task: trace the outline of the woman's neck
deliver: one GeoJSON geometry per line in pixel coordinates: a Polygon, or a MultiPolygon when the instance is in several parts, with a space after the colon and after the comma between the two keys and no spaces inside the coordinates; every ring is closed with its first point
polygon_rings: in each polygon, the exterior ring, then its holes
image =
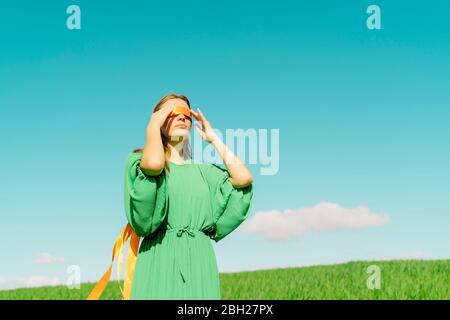
{"type": "Polygon", "coordinates": [[[176,163],[184,163],[186,159],[183,158],[183,140],[180,141],[182,142],[174,141],[169,141],[167,146],[168,148],[167,152],[169,156],[169,161],[172,161],[176,163]]]}

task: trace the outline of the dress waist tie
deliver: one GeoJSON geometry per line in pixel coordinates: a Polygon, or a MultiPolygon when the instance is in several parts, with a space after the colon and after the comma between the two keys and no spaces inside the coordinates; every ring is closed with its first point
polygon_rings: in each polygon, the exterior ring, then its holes
{"type": "Polygon", "coordinates": [[[184,241],[181,241],[182,248],[181,249],[182,253],[185,258],[180,261],[180,257],[176,254],[174,256],[176,266],[180,272],[181,275],[184,282],[188,282],[188,274],[184,268],[184,263],[190,261],[191,250],[190,239],[187,237],[194,237],[197,235],[208,236],[204,232],[196,229],[185,227],[175,227],[171,228],[166,228],[167,232],[176,232],[177,238],[183,239],[183,234],[186,234],[184,241]]]}

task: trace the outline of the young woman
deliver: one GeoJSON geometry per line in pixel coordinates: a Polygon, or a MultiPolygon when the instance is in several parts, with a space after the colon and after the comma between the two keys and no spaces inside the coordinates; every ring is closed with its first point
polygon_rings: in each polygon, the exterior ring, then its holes
{"type": "Polygon", "coordinates": [[[125,209],[128,222],[134,232],[143,239],[138,252],[131,289],[131,299],[221,299],[219,276],[216,259],[211,240],[218,242],[234,230],[247,218],[253,194],[253,181],[252,174],[242,162],[221,140],[216,134],[202,112],[192,110],[188,98],[182,95],[170,94],[162,98],[155,107],[147,127],[146,142],[143,149],[136,149],[128,155],[125,172],[125,209]],[[226,169],[211,163],[198,163],[191,159],[189,139],[189,133],[192,126],[192,115],[201,125],[195,124],[196,129],[203,139],[214,146],[224,162],[226,169]]]}

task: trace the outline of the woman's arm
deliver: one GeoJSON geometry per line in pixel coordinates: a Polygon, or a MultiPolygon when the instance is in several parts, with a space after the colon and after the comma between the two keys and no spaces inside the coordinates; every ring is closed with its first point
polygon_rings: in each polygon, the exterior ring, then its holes
{"type": "Polygon", "coordinates": [[[153,113],[148,124],[146,131],[146,142],[143,149],[143,153],[140,165],[142,171],[150,176],[156,176],[160,174],[164,168],[165,162],[164,150],[162,142],[161,133],[161,129],[167,117],[173,109],[173,106],[168,105],[157,111],[153,113]]]}
{"type": "Polygon", "coordinates": [[[237,188],[244,188],[248,186],[253,183],[253,178],[251,173],[248,169],[243,163],[223,142],[217,135],[212,128],[210,124],[206,119],[199,108],[198,114],[195,113],[196,119],[199,118],[203,128],[198,127],[197,124],[195,125],[197,130],[202,137],[204,139],[213,145],[223,160],[230,175],[229,179],[232,185],[237,188]]]}
{"type": "Polygon", "coordinates": [[[217,137],[210,142],[215,148],[223,160],[228,172],[229,172],[231,177],[229,179],[231,183],[234,187],[241,188],[247,187],[249,185],[253,183],[253,178],[251,173],[248,169],[242,162],[228,147],[219,137],[217,137]]]}

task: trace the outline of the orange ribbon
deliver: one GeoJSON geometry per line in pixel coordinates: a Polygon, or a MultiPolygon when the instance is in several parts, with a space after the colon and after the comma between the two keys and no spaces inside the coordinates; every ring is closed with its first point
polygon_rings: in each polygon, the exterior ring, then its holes
{"type": "Polygon", "coordinates": [[[122,294],[122,300],[129,300],[131,295],[131,289],[139,246],[140,239],[130,226],[128,223],[123,229],[120,235],[115,242],[112,254],[112,260],[108,269],[92,290],[86,300],[98,300],[108,283],[110,278],[115,257],[119,254],[117,271],[118,275],[118,284],[122,294]],[[124,286],[123,290],[120,284],[120,276],[122,264],[123,246],[130,237],[131,237],[128,250],[124,286]]]}

